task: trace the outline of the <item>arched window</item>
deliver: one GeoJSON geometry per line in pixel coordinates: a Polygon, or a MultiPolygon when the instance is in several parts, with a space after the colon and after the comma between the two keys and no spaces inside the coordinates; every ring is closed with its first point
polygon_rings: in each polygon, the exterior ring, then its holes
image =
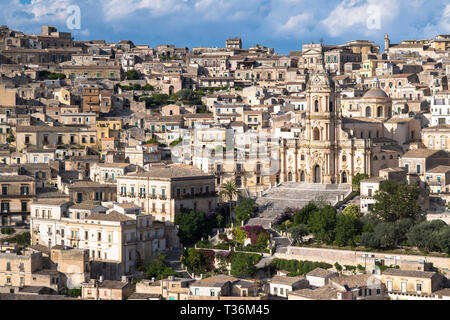
{"type": "Polygon", "coordinates": [[[393,155],[390,155],[390,159],[392,160],[393,159],[393,155]]]}
{"type": "Polygon", "coordinates": [[[371,117],[371,109],[372,108],[368,107],[366,109],[366,117],[371,117]]]}
{"type": "Polygon", "coordinates": [[[301,161],[304,161],[305,160],[305,156],[303,153],[301,156],[301,161]]]}
{"type": "Polygon", "coordinates": [[[343,155],[342,160],[344,162],[348,161],[347,160],[347,159],[346,155],[343,155]]]}
{"type": "Polygon", "coordinates": [[[382,159],[382,160],[386,160],[386,158],[383,154],[382,159]]]}
{"type": "Polygon", "coordinates": [[[305,181],[305,174],[303,170],[300,175],[300,181],[303,182],[305,181]]]}
{"type": "Polygon", "coordinates": [[[330,102],[329,105],[329,111],[332,112],[333,112],[333,102],[330,102]]]}
{"type": "Polygon", "coordinates": [[[289,172],[288,175],[288,181],[291,182],[293,178],[292,173],[293,172],[289,172]]]}
{"type": "Polygon", "coordinates": [[[313,140],[316,141],[320,141],[320,133],[319,128],[315,127],[317,128],[314,128],[313,133],[313,140]]]}
{"type": "Polygon", "coordinates": [[[377,109],[377,117],[382,117],[383,115],[383,109],[380,105],[377,109]]]}
{"type": "Polygon", "coordinates": [[[315,112],[319,112],[319,101],[317,100],[316,99],[314,104],[315,106],[315,112]]]}
{"type": "Polygon", "coordinates": [[[378,160],[378,157],[376,156],[374,156],[373,160],[376,161],[378,160]]]}
{"type": "Polygon", "coordinates": [[[347,174],[348,173],[344,172],[342,174],[342,183],[347,183],[347,174]]]}

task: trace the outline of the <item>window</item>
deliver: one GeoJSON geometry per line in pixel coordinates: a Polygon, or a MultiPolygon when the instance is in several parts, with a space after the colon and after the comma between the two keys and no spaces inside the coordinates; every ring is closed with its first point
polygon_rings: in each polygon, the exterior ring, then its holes
{"type": "Polygon", "coordinates": [[[210,292],[210,296],[213,297],[215,296],[215,290],[211,289],[210,292]]]}
{"type": "Polygon", "coordinates": [[[9,202],[5,201],[4,201],[2,202],[1,203],[1,212],[6,213],[8,213],[10,208],[10,206],[9,202]]]}
{"type": "Polygon", "coordinates": [[[8,193],[8,186],[4,185],[2,187],[2,195],[7,195],[8,193]]]}
{"type": "Polygon", "coordinates": [[[313,129],[313,140],[315,141],[319,141],[320,139],[320,134],[319,127],[318,129],[317,127],[313,129]]]}
{"type": "Polygon", "coordinates": [[[417,283],[416,286],[417,292],[420,293],[422,292],[422,284],[421,283],[417,283]]]}
{"type": "Polygon", "coordinates": [[[21,195],[29,195],[29,187],[27,186],[21,186],[20,191],[21,189],[21,195]]]}
{"type": "Polygon", "coordinates": [[[11,271],[11,264],[12,263],[8,262],[6,264],[6,271],[11,271]]]}
{"type": "Polygon", "coordinates": [[[401,291],[402,293],[406,293],[407,291],[407,282],[401,282],[401,291]]]}
{"type": "Polygon", "coordinates": [[[377,109],[377,117],[382,117],[383,115],[383,109],[380,105],[377,109]]]}

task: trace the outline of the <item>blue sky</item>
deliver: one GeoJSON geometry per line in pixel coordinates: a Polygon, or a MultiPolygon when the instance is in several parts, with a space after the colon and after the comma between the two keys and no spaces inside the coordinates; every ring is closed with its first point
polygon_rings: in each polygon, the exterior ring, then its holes
{"type": "Polygon", "coordinates": [[[148,44],[152,46],[169,43],[190,48],[198,46],[223,46],[227,37],[241,36],[245,47],[260,44],[275,48],[278,53],[286,53],[293,50],[300,50],[303,43],[318,42],[321,38],[326,43],[337,44],[356,39],[370,39],[383,46],[383,35],[388,32],[393,43],[405,39],[430,38],[438,34],[450,33],[450,2],[443,0],[77,0],[0,0],[0,23],[28,33],[39,33],[42,24],[55,25],[59,30],[72,32],[75,38],[80,40],[101,39],[112,41],[127,39],[133,40],[137,44],[148,44]],[[81,10],[81,28],[77,30],[67,30],[67,20],[69,16],[67,8],[76,4],[81,10]]]}

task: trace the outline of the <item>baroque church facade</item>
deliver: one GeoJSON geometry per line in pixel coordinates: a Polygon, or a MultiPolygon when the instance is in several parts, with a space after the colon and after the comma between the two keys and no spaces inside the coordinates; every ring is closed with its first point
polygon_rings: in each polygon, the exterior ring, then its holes
{"type": "Polygon", "coordinates": [[[392,139],[391,132],[385,128],[384,124],[388,122],[392,115],[392,101],[382,90],[375,88],[368,91],[365,96],[361,98],[362,106],[360,110],[360,117],[348,118],[342,116],[340,93],[336,85],[326,72],[322,62],[317,70],[313,71],[308,81],[306,94],[307,102],[307,108],[303,121],[300,136],[294,139],[283,139],[280,154],[281,167],[279,180],[310,183],[332,184],[341,183],[351,183],[352,177],[359,173],[365,173],[371,176],[377,176],[380,169],[391,167],[398,167],[399,158],[405,151],[397,140],[392,139]]]}

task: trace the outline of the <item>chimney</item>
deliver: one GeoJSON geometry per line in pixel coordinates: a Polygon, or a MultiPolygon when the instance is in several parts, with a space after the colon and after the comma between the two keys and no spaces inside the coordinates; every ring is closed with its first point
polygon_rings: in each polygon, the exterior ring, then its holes
{"type": "Polygon", "coordinates": [[[125,283],[129,283],[129,278],[125,275],[123,275],[122,278],[122,282],[125,283]]]}
{"type": "Polygon", "coordinates": [[[99,282],[100,284],[103,283],[104,278],[103,275],[100,275],[99,278],[99,282]]]}

